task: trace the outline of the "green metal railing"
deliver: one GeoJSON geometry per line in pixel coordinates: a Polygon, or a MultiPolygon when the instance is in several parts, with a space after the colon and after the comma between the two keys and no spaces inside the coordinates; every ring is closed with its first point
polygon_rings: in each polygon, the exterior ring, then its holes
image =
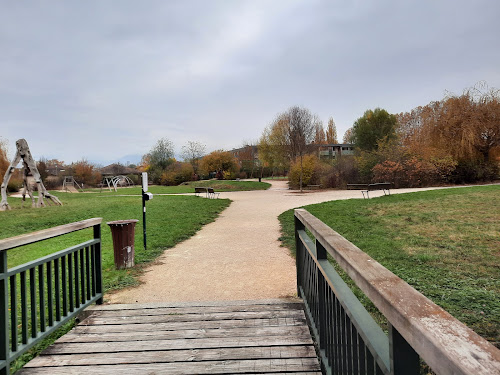
{"type": "Polygon", "coordinates": [[[420,359],[424,360],[436,374],[487,375],[500,373],[500,351],[388,270],[304,209],[296,209],[295,214],[295,229],[298,295],[304,300],[306,315],[316,342],[322,369],[325,374],[369,374],[418,375],[421,368],[420,359]],[[328,253],[388,320],[388,335],[380,328],[336,271],[327,258],[328,253]],[[315,240],[311,240],[305,229],[311,232],[315,240]]]}
{"type": "Polygon", "coordinates": [[[101,218],[94,218],[28,234],[0,240],[0,375],[9,374],[11,362],[78,314],[86,307],[93,303],[102,304],[101,237],[101,218]],[[8,250],[81,230],[93,227],[93,238],[87,241],[22,265],[7,269],[8,250]]]}

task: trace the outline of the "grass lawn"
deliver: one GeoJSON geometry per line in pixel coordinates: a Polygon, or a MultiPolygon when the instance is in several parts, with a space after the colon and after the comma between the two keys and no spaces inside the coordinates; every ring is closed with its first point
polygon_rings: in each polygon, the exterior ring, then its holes
{"type": "MultiPolygon", "coordinates": [[[[306,206],[307,210],[352,242],[379,262],[489,341],[500,348],[500,185],[466,188],[457,188],[388,196],[368,200],[354,199],[306,206]]],[[[293,209],[280,215],[283,234],[282,240],[294,253],[293,222],[293,209]]]]}
{"type": "MultiPolygon", "coordinates": [[[[268,183],[255,181],[209,180],[203,180],[201,181],[193,181],[184,185],[174,186],[162,186],[154,185],[149,187],[148,191],[154,194],[173,194],[194,193],[194,187],[211,187],[218,192],[240,191],[261,190],[265,190],[272,186],[268,183]]],[[[141,195],[141,189],[140,185],[135,187],[119,188],[117,192],[110,192],[109,189],[102,189],[103,194],[134,194],[141,195]]],[[[85,191],[100,192],[101,189],[90,189],[85,191]]]]}

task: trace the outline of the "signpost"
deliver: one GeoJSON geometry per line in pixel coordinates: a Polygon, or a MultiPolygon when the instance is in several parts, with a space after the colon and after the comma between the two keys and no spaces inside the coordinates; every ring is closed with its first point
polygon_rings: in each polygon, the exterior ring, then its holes
{"type": "Polygon", "coordinates": [[[144,250],[148,249],[147,248],[146,233],[146,207],[145,202],[149,200],[153,199],[153,194],[147,192],[148,190],[148,179],[147,172],[143,172],[142,175],[142,196],[143,218],[143,234],[144,250]]]}

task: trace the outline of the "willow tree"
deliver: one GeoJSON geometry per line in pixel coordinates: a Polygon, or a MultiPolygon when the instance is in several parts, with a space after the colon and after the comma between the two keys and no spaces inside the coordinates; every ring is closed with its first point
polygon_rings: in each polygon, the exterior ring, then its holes
{"type": "Polygon", "coordinates": [[[407,113],[399,114],[398,119],[398,132],[405,146],[415,152],[419,150],[436,150],[436,152],[445,153],[459,161],[480,161],[489,162],[492,152],[500,147],[500,99],[499,90],[489,89],[482,83],[466,90],[461,96],[449,95],[441,101],[432,102],[425,106],[418,107],[407,113]]]}

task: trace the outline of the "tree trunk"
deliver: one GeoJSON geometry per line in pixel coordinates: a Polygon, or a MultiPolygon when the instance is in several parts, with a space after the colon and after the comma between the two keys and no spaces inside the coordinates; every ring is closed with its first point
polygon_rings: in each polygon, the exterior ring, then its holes
{"type": "Polygon", "coordinates": [[[300,191],[302,194],[303,190],[303,158],[301,153],[300,155],[300,191]]]}

